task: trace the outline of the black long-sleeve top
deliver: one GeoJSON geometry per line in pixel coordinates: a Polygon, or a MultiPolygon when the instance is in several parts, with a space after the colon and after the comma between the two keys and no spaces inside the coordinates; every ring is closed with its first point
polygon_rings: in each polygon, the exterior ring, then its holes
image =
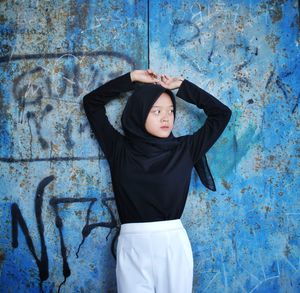
{"type": "Polygon", "coordinates": [[[84,109],[91,127],[99,144],[107,159],[111,170],[112,184],[121,224],[133,222],[145,222],[178,219],[182,215],[188,194],[192,169],[194,165],[212,146],[223,132],[231,117],[231,110],[217,99],[185,78],[177,91],[176,96],[203,109],[207,116],[204,125],[192,134],[181,136],[176,138],[180,143],[176,149],[163,155],[159,160],[153,160],[148,156],[136,155],[131,149],[124,136],[111,125],[106,115],[105,104],[111,100],[119,97],[120,93],[129,91],[135,88],[136,83],[131,81],[130,72],[111,80],[84,96],[83,101],[84,109]]]}

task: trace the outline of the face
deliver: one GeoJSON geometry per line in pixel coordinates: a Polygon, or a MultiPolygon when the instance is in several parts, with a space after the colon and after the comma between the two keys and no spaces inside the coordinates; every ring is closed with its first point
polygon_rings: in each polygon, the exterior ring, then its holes
{"type": "Polygon", "coordinates": [[[162,93],[156,101],[150,110],[145,123],[145,127],[148,132],[153,135],[159,137],[164,138],[169,136],[173,128],[174,120],[174,109],[172,101],[170,97],[167,93],[162,93]]]}

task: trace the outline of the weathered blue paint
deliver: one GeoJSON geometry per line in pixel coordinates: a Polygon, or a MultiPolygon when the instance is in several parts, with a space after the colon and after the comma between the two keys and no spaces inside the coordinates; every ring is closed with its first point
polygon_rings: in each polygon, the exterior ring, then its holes
{"type": "MultiPolygon", "coordinates": [[[[233,110],[231,121],[223,134],[207,155],[217,186],[217,193],[205,189],[193,171],[190,192],[182,219],[190,237],[194,256],[194,292],[300,292],[300,279],[299,132],[300,69],[299,42],[299,1],[148,1],[139,1],[41,1],[1,3],[2,23],[0,27],[1,49],[0,165],[1,183],[1,292],[50,292],[94,292],[116,292],[115,261],[110,251],[114,230],[108,234],[118,220],[108,165],[91,132],[82,107],[83,95],[105,81],[136,68],[149,68],[172,75],[182,75],[216,96],[233,110]],[[33,244],[31,251],[21,228],[12,238],[14,224],[26,225],[33,244]]],[[[202,125],[205,115],[196,108],[178,98],[178,113],[174,133],[179,136],[194,131],[202,125]]],[[[123,99],[112,101],[107,107],[108,116],[113,125],[121,131],[120,116],[127,99],[125,94],[123,99]]]]}

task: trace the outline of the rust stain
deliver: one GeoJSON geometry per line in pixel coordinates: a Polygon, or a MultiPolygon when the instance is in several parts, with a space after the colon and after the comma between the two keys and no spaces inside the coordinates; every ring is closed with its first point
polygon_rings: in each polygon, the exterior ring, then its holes
{"type": "Polygon", "coordinates": [[[228,191],[231,187],[231,186],[226,180],[222,179],[222,184],[228,191]]]}
{"type": "Polygon", "coordinates": [[[275,53],[276,47],[280,40],[280,37],[279,37],[272,33],[272,34],[267,35],[265,38],[267,42],[271,49],[272,49],[273,53],[275,53]]]}
{"type": "Polygon", "coordinates": [[[270,161],[274,161],[275,158],[277,158],[273,155],[271,155],[268,157],[270,161]]]}
{"type": "Polygon", "coordinates": [[[255,159],[255,171],[259,171],[263,166],[263,162],[262,164],[263,160],[262,157],[260,154],[256,156],[255,159]]]}
{"type": "Polygon", "coordinates": [[[74,181],[76,180],[76,174],[74,174],[71,176],[71,180],[74,181]]]}
{"type": "Polygon", "coordinates": [[[231,202],[231,197],[227,197],[226,196],[225,201],[230,202],[231,202]]]}
{"type": "Polygon", "coordinates": [[[264,206],[265,212],[267,213],[271,212],[272,208],[269,206],[264,206]]]}
{"type": "Polygon", "coordinates": [[[251,188],[251,186],[246,187],[242,188],[240,192],[243,194],[247,191],[249,191],[251,188]]]}
{"type": "Polygon", "coordinates": [[[262,11],[258,13],[269,13],[270,16],[273,24],[274,23],[277,22],[281,20],[283,15],[282,10],[282,4],[284,4],[285,0],[271,0],[266,2],[265,2],[260,5],[261,10],[262,11]]]}

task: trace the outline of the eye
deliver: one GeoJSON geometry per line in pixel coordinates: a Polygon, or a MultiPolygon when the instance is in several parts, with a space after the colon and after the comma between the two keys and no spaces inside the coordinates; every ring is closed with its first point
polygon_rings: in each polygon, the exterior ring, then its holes
{"type": "MultiPolygon", "coordinates": [[[[160,115],[161,111],[162,110],[156,109],[158,110],[153,110],[152,113],[157,116],[160,115]]],[[[167,112],[169,114],[167,115],[172,115],[174,112],[174,110],[172,109],[167,112]]]]}

